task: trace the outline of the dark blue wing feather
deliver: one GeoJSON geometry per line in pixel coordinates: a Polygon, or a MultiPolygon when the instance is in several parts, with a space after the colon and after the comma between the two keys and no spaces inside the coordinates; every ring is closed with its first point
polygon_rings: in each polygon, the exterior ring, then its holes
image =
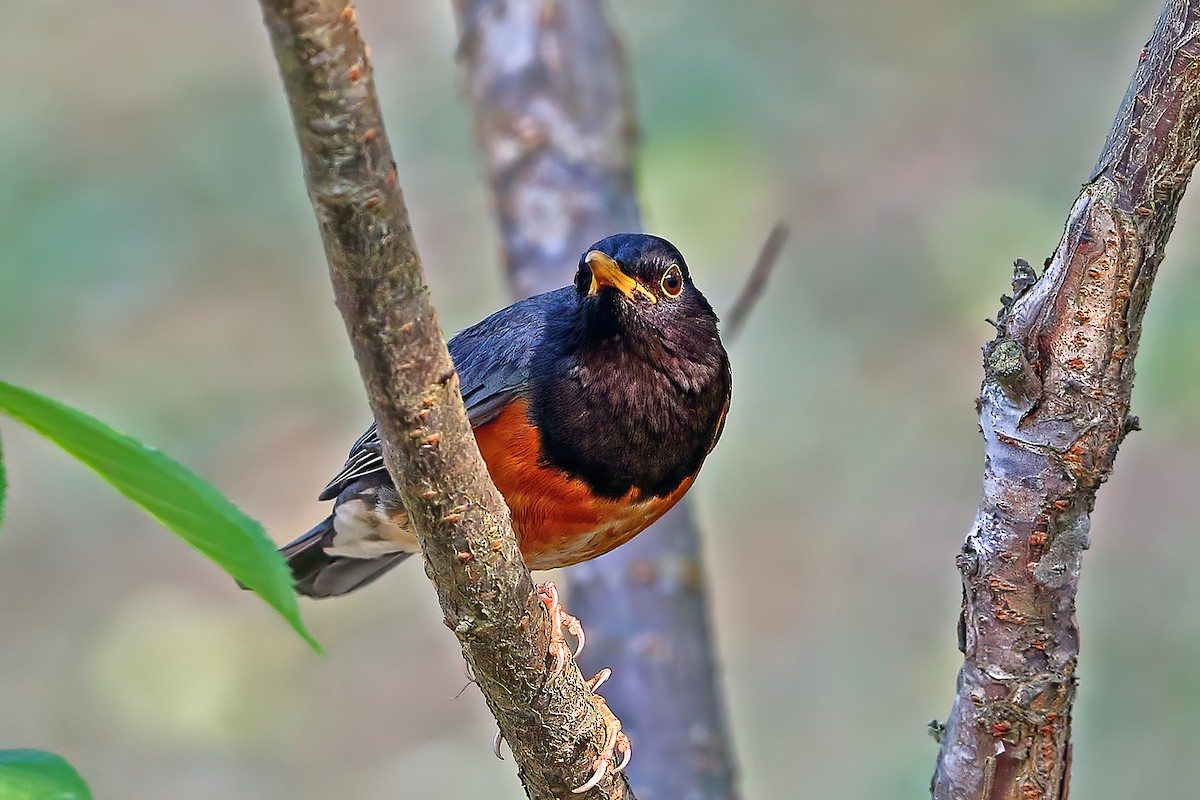
{"type": "MultiPolygon", "coordinates": [[[[453,337],[447,345],[459,376],[460,387],[471,426],[476,427],[494,419],[508,403],[526,393],[529,385],[531,361],[544,336],[547,320],[554,316],[568,313],[576,305],[574,287],[565,288],[528,298],[499,311],[453,337]]],[[[335,499],[350,483],[386,470],[375,421],[352,446],[344,466],[322,491],[320,500],[335,499]]]]}

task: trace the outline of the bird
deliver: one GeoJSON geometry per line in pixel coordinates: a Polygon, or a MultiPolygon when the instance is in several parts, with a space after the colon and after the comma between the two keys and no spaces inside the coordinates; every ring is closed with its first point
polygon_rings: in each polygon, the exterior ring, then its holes
{"type": "MultiPolygon", "coordinates": [[[[680,250],[663,238],[643,233],[620,233],[599,240],[581,255],[573,285],[518,301],[452,337],[448,343],[469,420],[488,472],[508,506],[523,558],[535,570],[560,568],[598,557],[643,531],[685,496],[722,433],[731,398],[732,372],[713,308],[694,283],[680,250]]],[[[386,468],[376,422],[351,446],[346,462],[318,497],[334,503],[330,515],[280,550],[292,571],[297,592],[315,598],[338,597],[366,586],[421,549],[400,498],[386,468]]],[[[595,690],[610,676],[607,668],[584,684],[607,732],[590,778],[571,792],[582,793],[598,784],[610,767],[618,773],[628,764],[633,748],[619,721],[595,690]]],[[[555,585],[549,581],[536,587],[549,616],[551,674],[561,673],[568,657],[564,629],[576,639],[575,657],[582,651],[585,639],[581,622],[562,608],[555,585]]],[[[499,733],[493,746],[499,756],[499,733]]]]}
{"type": "MultiPolygon", "coordinates": [[[[722,433],[733,389],[731,368],[712,306],[696,286],[680,251],[665,239],[645,233],[619,233],[597,241],[581,256],[573,284],[516,302],[455,335],[448,343],[472,429],[490,476],[509,507],[523,557],[532,570],[554,569],[592,559],[626,542],[664,514],[685,495],[722,433]]],[[[298,593],[316,598],[344,595],[368,585],[420,549],[401,501],[386,469],[375,422],[351,447],[345,464],[318,496],[335,502],[329,516],[280,550],[291,568],[298,593]]]]}

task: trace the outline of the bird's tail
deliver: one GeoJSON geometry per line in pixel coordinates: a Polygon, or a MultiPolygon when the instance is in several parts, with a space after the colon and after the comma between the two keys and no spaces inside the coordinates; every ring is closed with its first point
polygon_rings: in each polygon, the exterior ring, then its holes
{"type": "Polygon", "coordinates": [[[322,598],[343,595],[367,585],[407,558],[411,553],[397,552],[374,558],[354,558],[326,553],[326,548],[333,546],[334,531],[332,515],[294,541],[279,549],[294,574],[296,592],[314,598],[322,598]]]}

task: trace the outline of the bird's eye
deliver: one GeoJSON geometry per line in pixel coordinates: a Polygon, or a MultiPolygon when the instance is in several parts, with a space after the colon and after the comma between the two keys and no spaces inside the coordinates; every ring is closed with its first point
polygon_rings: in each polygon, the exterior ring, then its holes
{"type": "Polygon", "coordinates": [[[683,279],[679,266],[672,264],[663,275],[661,281],[661,288],[666,296],[672,298],[678,297],[682,290],[683,286],[683,279]]]}

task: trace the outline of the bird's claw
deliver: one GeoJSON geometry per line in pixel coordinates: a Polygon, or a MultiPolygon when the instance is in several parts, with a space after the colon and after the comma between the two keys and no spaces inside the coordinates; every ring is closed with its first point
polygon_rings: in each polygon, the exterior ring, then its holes
{"type": "MultiPolygon", "coordinates": [[[[585,783],[571,790],[573,794],[581,794],[597,786],[610,770],[615,774],[623,771],[631,760],[632,750],[630,741],[622,729],[621,722],[609,708],[604,698],[596,693],[600,686],[611,677],[611,670],[605,667],[591,679],[585,682],[588,698],[600,716],[606,732],[605,743],[598,757],[593,763],[593,772],[585,783]]],[[[556,586],[552,581],[537,585],[538,597],[549,615],[551,623],[549,653],[554,662],[552,676],[559,676],[565,667],[568,657],[577,658],[584,649],[585,637],[581,622],[563,609],[556,586]],[[572,653],[567,646],[564,631],[576,639],[577,646],[572,653]]],[[[494,750],[499,758],[499,733],[494,743],[494,750]]]]}
{"type": "Polygon", "coordinates": [[[623,733],[621,722],[609,708],[604,698],[594,692],[611,676],[611,669],[605,668],[585,684],[589,692],[588,697],[601,717],[607,734],[605,744],[593,765],[593,774],[584,784],[571,790],[575,794],[583,793],[598,785],[619,753],[616,765],[612,770],[613,774],[622,772],[627,766],[632,756],[632,748],[629,738],[623,733]]]}
{"type": "Polygon", "coordinates": [[[569,654],[576,659],[583,651],[586,639],[582,626],[578,618],[566,612],[560,602],[557,587],[551,580],[537,585],[537,595],[549,614],[551,625],[549,653],[554,659],[555,666],[551,676],[559,676],[565,666],[569,654]],[[563,629],[576,640],[576,647],[573,652],[568,649],[563,629]]]}
{"type": "Polygon", "coordinates": [[[503,733],[498,728],[493,740],[493,752],[496,758],[503,761],[504,759],[501,750],[501,746],[504,741],[503,733]]]}

